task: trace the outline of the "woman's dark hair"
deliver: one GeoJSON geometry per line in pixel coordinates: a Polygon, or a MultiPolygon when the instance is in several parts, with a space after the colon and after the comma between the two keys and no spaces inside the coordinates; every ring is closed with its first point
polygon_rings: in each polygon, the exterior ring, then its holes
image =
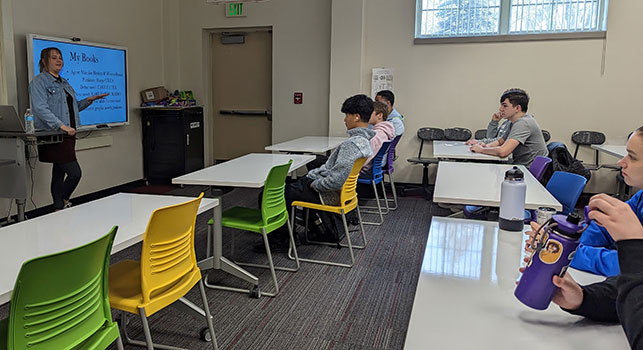
{"type": "Polygon", "coordinates": [[[61,52],[58,48],[54,47],[50,47],[42,50],[40,56],[39,64],[39,68],[40,72],[47,71],[48,63],[52,51],[57,51],[60,56],[62,57],[62,53],[61,52]]]}
{"type": "Polygon", "coordinates": [[[363,94],[359,94],[348,98],[344,102],[342,106],[341,112],[348,114],[359,114],[361,122],[368,122],[373,111],[373,100],[369,97],[363,94]]]}
{"type": "Polygon", "coordinates": [[[519,105],[521,106],[522,112],[526,113],[528,109],[529,97],[525,90],[517,88],[512,88],[504,91],[500,99],[501,104],[505,99],[509,99],[510,103],[514,106],[519,105]]]}

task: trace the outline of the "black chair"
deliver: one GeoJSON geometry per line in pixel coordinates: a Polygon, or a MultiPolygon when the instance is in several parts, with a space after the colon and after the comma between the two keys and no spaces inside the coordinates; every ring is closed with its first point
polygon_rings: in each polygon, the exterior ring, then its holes
{"type": "Polygon", "coordinates": [[[541,130],[544,138],[544,141],[547,142],[551,139],[551,135],[549,131],[545,130],[541,130]]]}
{"type": "Polygon", "coordinates": [[[485,138],[486,138],[487,133],[487,129],[480,129],[475,131],[474,138],[477,140],[481,140],[485,138]]]}
{"type": "MultiPolygon", "coordinates": [[[[424,168],[423,169],[422,188],[421,186],[422,193],[428,201],[432,198],[432,194],[429,188],[428,173],[428,169],[429,165],[438,163],[438,158],[433,158],[423,157],[422,154],[423,146],[425,142],[431,142],[435,140],[442,140],[445,136],[445,131],[439,128],[425,127],[419,129],[417,132],[417,136],[420,140],[419,152],[417,157],[408,158],[407,161],[414,164],[422,164],[424,168]]],[[[405,196],[411,192],[411,188],[405,188],[403,192],[405,196]]]]}
{"type": "Polygon", "coordinates": [[[472,133],[470,129],[458,127],[454,127],[452,128],[448,128],[444,130],[444,137],[446,140],[453,141],[466,141],[472,138],[472,133]]]}
{"type": "MultiPolygon", "coordinates": [[[[578,160],[577,155],[580,146],[590,146],[594,144],[603,144],[605,141],[605,136],[603,133],[595,131],[575,131],[572,135],[572,142],[576,144],[576,146],[573,157],[578,160]]],[[[599,151],[595,149],[594,167],[585,167],[591,170],[597,170],[599,167],[599,151]]]]}

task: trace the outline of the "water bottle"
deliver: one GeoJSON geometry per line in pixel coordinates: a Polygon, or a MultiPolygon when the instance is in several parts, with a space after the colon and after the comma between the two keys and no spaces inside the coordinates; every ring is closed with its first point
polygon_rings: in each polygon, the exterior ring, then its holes
{"type": "Polygon", "coordinates": [[[501,192],[499,218],[499,228],[508,231],[518,231],[522,232],[524,224],[524,210],[526,194],[526,185],[524,182],[524,173],[515,166],[506,172],[504,180],[501,186],[501,192]]]}
{"type": "Polygon", "coordinates": [[[32,113],[30,108],[27,108],[27,109],[24,115],[25,121],[25,132],[28,133],[34,133],[35,131],[34,121],[34,117],[32,113]]]}
{"type": "Polygon", "coordinates": [[[545,310],[552,300],[557,288],[552,281],[554,275],[562,276],[571,262],[579,244],[579,238],[587,226],[588,219],[581,222],[581,217],[573,213],[568,215],[556,214],[537,231],[542,233],[528,262],[525,270],[514,292],[515,297],[529,307],[539,310],[545,310]]]}

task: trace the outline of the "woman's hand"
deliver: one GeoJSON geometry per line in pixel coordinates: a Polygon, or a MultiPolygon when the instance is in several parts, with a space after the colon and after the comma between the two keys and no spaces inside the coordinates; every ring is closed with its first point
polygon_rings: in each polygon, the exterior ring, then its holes
{"type": "Polygon", "coordinates": [[[553,284],[558,288],[555,293],[552,300],[553,302],[563,308],[570,310],[578,309],[581,305],[583,300],[583,290],[573,278],[567,273],[563,277],[553,276],[553,284]]]}
{"type": "Polygon", "coordinates": [[[589,206],[591,210],[588,216],[598,224],[604,227],[616,242],[617,241],[628,239],[643,239],[643,226],[636,215],[628,204],[605,194],[599,194],[592,197],[589,202],[589,206]]]}
{"type": "Polygon", "coordinates": [[[474,145],[479,143],[479,141],[474,139],[472,139],[467,141],[466,140],[465,145],[474,145]]]}
{"type": "MultiPolygon", "coordinates": [[[[553,276],[552,282],[557,288],[552,300],[556,304],[563,308],[570,310],[578,309],[581,305],[583,300],[583,290],[573,278],[567,273],[563,277],[553,276]]],[[[520,273],[524,273],[526,268],[524,267],[519,268],[520,273]]],[[[519,285],[519,282],[515,283],[519,285]]]]}
{"type": "Polygon", "coordinates": [[[109,95],[109,93],[105,93],[103,94],[96,95],[88,97],[87,96],[87,100],[91,103],[93,103],[95,100],[102,99],[109,95]]]}
{"type": "Polygon", "coordinates": [[[76,134],[76,130],[73,128],[66,126],[67,125],[63,125],[59,128],[64,131],[70,136],[72,136],[76,134]]]}

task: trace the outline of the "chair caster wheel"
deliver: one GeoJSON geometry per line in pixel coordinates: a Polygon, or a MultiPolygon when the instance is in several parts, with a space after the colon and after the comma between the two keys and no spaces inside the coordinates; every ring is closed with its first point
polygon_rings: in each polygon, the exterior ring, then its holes
{"type": "Polygon", "coordinates": [[[251,287],[249,291],[249,295],[250,297],[255,299],[259,299],[261,294],[258,285],[254,285],[256,286],[251,287]]]}
{"type": "Polygon", "coordinates": [[[212,340],[208,327],[205,327],[200,330],[200,339],[205,342],[211,342],[212,340]]]}

